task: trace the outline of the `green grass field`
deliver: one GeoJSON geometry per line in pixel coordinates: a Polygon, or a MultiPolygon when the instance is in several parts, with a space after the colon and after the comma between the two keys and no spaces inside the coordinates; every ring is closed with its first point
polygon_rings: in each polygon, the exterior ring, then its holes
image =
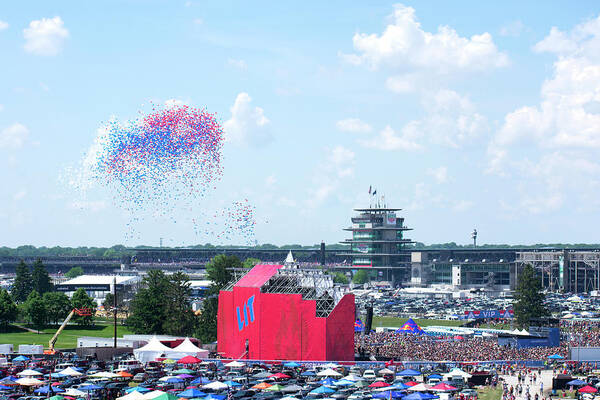
{"type": "Polygon", "coordinates": [[[486,387],[487,388],[482,388],[477,390],[478,394],[478,400],[500,400],[502,396],[502,388],[499,384],[496,388],[486,387]]]}
{"type": "MultiPolygon", "coordinates": [[[[86,336],[103,337],[113,337],[113,326],[105,324],[98,325],[88,328],[82,328],[76,325],[70,325],[65,328],[59,337],[55,345],[57,349],[75,348],[78,337],[86,336]]],[[[40,334],[29,332],[13,326],[10,332],[4,332],[0,333],[0,344],[13,344],[15,352],[19,344],[40,344],[47,348],[49,341],[55,333],[58,327],[47,328],[42,330],[40,334]]],[[[131,333],[127,327],[118,325],[117,330],[118,337],[131,333]]]]}
{"type": "MultiPolygon", "coordinates": [[[[373,328],[378,327],[399,327],[403,325],[407,320],[407,318],[403,318],[383,316],[373,316],[373,328]]],[[[427,319],[415,319],[414,321],[421,327],[436,325],[443,326],[461,326],[464,321],[456,320],[449,320],[427,319]]]]}

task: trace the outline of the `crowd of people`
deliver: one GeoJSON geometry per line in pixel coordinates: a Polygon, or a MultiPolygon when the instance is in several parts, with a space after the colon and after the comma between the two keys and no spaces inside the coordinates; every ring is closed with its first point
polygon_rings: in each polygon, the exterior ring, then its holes
{"type": "Polygon", "coordinates": [[[549,347],[517,348],[499,345],[496,337],[472,337],[468,336],[454,337],[441,337],[395,332],[388,332],[372,333],[368,335],[356,334],[355,339],[355,350],[358,354],[403,360],[454,361],[526,360],[547,360],[548,356],[557,354],[563,357],[568,358],[568,348],[577,346],[588,347],[600,346],[600,321],[560,321],[561,339],[561,345],[556,347],[549,347]]]}

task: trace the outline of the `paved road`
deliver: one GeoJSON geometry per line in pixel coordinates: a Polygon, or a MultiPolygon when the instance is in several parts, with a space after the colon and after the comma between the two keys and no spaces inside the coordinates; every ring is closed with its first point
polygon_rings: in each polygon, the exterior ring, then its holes
{"type": "MultiPolygon", "coordinates": [[[[515,397],[519,400],[526,400],[526,388],[529,384],[529,389],[532,400],[537,392],[540,397],[549,396],[552,385],[552,370],[542,370],[541,373],[541,380],[539,376],[535,383],[529,383],[529,378],[527,377],[522,385],[523,389],[521,396],[517,395],[515,397]],[[543,382],[544,393],[545,394],[541,395],[540,390],[540,383],[543,382]]],[[[510,386],[516,387],[518,383],[517,376],[503,375],[501,376],[510,388],[510,386]]]]}

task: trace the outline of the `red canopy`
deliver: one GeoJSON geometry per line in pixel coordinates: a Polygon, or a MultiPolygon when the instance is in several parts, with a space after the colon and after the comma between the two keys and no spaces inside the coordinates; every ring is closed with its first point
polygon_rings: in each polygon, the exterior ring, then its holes
{"type": "Polygon", "coordinates": [[[457,388],[453,386],[449,385],[445,383],[440,383],[436,385],[432,387],[431,386],[431,390],[440,391],[450,391],[457,390],[457,388]]]}
{"type": "Polygon", "coordinates": [[[404,383],[409,386],[415,386],[419,383],[413,381],[409,381],[409,382],[404,383]]]}
{"type": "Polygon", "coordinates": [[[578,392],[583,393],[596,393],[597,391],[597,389],[589,385],[586,385],[578,390],[578,392]]]}
{"type": "Polygon", "coordinates": [[[280,372],[269,376],[269,378],[284,379],[288,379],[291,377],[288,375],[284,374],[280,372]]]}
{"type": "Polygon", "coordinates": [[[200,363],[201,361],[201,360],[193,356],[185,356],[177,361],[177,363],[182,364],[191,364],[200,363]]]}
{"type": "Polygon", "coordinates": [[[384,381],[375,381],[375,382],[369,385],[369,387],[374,388],[376,388],[387,387],[391,385],[384,381]]]}

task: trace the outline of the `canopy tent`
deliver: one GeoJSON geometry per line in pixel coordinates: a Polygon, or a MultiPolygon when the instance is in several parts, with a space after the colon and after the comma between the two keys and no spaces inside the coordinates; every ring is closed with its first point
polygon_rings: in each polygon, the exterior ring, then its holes
{"type": "Polygon", "coordinates": [[[38,388],[39,389],[34,390],[34,393],[42,394],[55,393],[60,393],[65,392],[65,390],[59,387],[55,387],[46,385],[38,388]]]}
{"type": "Polygon", "coordinates": [[[36,371],[32,369],[27,369],[16,374],[19,376],[39,376],[44,375],[40,372],[36,371]]]}
{"type": "Polygon", "coordinates": [[[82,397],[86,396],[86,393],[80,390],[73,388],[67,388],[67,389],[64,393],[64,395],[67,395],[73,397],[82,397]]]}
{"type": "Polygon", "coordinates": [[[226,384],[218,381],[214,381],[201,387],[204,389],[207,389],[216,391],[228,389],[230,387],[226,384]]]}
{"type": "Polygon", "coordinates": [[[588,382],[579,379],[575,379],[568,382],[567,381],[567,385],[574,386],[580,386],[588,384],[586,383],[588,382]]]}
{"type": "Polygon", "coordinates": [[[173,352],[173,349],[170,348],[161,343],[156,337],[152,337],[146,345],[137,349],[134,349],[133,353],[135,358],[140,362],[145,363],[156,360],[156,358],[167,355],[169,352],[173,352]]]}
{"type": "Polygon", "coordinates": [[[78,371],[71,367],[68,367],[64,369],[58,372],[60,374],[64,376],[79,376],[83,375],[82,373],[78,371]]]}
{"type": "Polygon", "coordinates": [[[390,386],[390,384],[384,381],[375,381],[368,386],[371,388],[381,388],[390,386]]]}
{"type": "Polygon", "coordinates": [[[338,372],[330,368],[328,368],[317,373],[317,376],[337,377],[341,377],[343,375],[338,372]]]}
{"type": "Polygon", "coordinates": [[[188,399],[192,398],[196,398],[205,397],[207,394],[198,389],[194,388],[192,388],[181,392],[176,395],[179,397],[183,397],[188,399]]]}
{"type": "Polygon", "coordinates": [[[177,363],[182,364],[194,364],[199,363],[202,361],[200,359],[191,355],[188,355],[178,360],[177,363]]]}
{"type": "Polygon", "coordinates": [[[25,377],[17,380],[16,383],[22,386],[36,386],[43,385],[44,382],[35,378],[25,377]]]}
{"type": "Polygon", "coordinates": [[[388,368],[383,368],[376,373],[379,375],[393,375],[394,373],[394,371],[393,371],[388,368]]]}
{"type": "Polygon", "coordinates": [[[430,388],[433,391],[445,391],[443,392],[449,391],[453,391],[457,390],[457,388],[453,386],[449,385],[445,383],[440,383],[430,388]]]}
{"type": "Polygon", "coordinates": [[[422,373],[413,369],[405,369],[397,374],[397,375],[402,377],[407,376],[418,376],[422,373]]]}
{"type": "Polygon", "coordinates": [[[29,357],[22,355],[16,357],[11,361],[16,362],[20,362],[29,361],[30,359],[29,357]]]}
{"type": "Polygon", "coordinates": [[[144,399],[144,395],[141,392],[137,391],[132,391],[127,394],[123,396],[117,398],[116,400],[142,400],[144,399]]]}
{"type": "Polygon", "coordinates": [[[301,365],[297,363],[292,361],[293,362],[287,362],[283,364],[285,366],[283,367],[291,368],[295,368],[300,366],[301,365]]]}
{"type": "Polygon", "coordinates": [[[418,392],[431,390],[431,386],[427,385],[423,383],[419,383],[419,384],[413,386],[407,389],[407,390],[412,391],[418,391],[418,392]]]}
{"type": "Polygon", "coordinates": [[[578,390],[579,393],[596,393],[597,391],[597,389],[591,386],[587,385],[578,390]]]}
{"type": "Polygon", "coordinates": [[[373,398],[387,399],[392,398],[400,398],[404,396],[404,392],[387,390],[385,391],[379,392],[372,395],[373,398]]]}
{"type": "Polygon", "coordinates": [[[108,379],[117,378],[121,377],[121,376],[115,373],[107,371],[101,371],[88,376],[91,378],[97,378],[108,379]]]}
{"type": "Polygon", "coordinates": [[[410,318],[395,332],[406,333],[417,334],[421,335],[425,333],[422,328],[421,328],[416,324],[412,318],[410,318]]]}
{"type": "Polygon", "coordinates": [[[444,379],[447,380],[451,380],[453,376],[454,377],[460,377],[464,379],[468,379],[472,377],[472,375],[464,371],[459,368],[453,368],[446,374],[444,374],[444,379]]]}
{"type": "Polygon", "coordinates": [[[333,393],[336,391],[326,386],[321,386],[309,392],[309,394],[317,395],[322,394],[326,394],[333,393]]]}
{"type": "Polygon", "coordinates": [[[183,342],[174,348],[169,350],[166,354],[168,358],[180,359],[187,356],[192,356],[200,358],[208,358],[209,351],[200,348],[193,344],[190,339],[186,337],[183,342]]]}
{"type": "Polygon", "coordinates": [[[232,368],[241,368],[245,366],[245,363],[237,361],[234,360],[224,365],[225,367],[232,368]]]}
{"type": "Polygon", "coordinates": [[[556,360],[563,359],[564,359],[564,357],[560,355],[556,354],[554,354],[549,356],[548,355],[548,359],[556,360]]]}
{"type": "Polygon", "coordinates": [[[144,399],[150,400],[154,399],[159,396],[160,396],[165,393],[164,391],[156,390],[154,391],[149,392],[145,394],[144,395],[144,399]]]}

